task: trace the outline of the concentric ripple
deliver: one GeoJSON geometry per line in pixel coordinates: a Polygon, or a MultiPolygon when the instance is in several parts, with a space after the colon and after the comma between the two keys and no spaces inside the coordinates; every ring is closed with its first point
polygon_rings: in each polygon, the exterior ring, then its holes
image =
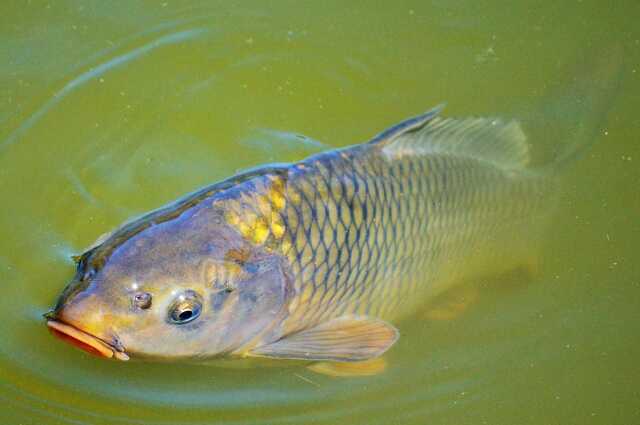
{"type": "MultiPolygon", "coordinates": [[[[532,423],[562,423],[546,416],[548,405],[560,410],[559,400],[581,400],[567,417],[583,424],[598,404],[601,382],[624,382],[608,368],[593,369],[603,354],[627,353],[625,327],[635,321],[635,309],[627,306],[624,289],[612,295],[611,288],[632,278],[611,274],[629,264],[617,258],[602,266],[596,259],[613,257],[612,241],[625,240],[626,232],[595,221],[588,224],[603,245],[581,253],[589,261],[574,269],[576,243],[555,239],[548,270],[543,270],[535,283],[510,290],[488,289],[468,312],[449,322],[431,322],[419,317],[401,325],[402,338],[388,356],[389,371],[377,377],[341,380],[313,374],[300,364],[278,363],[258,367],[241,362],[220,362],[212,365],[111,362],[91,357],[49,336],[42,318],[73,273],[72,256],[127,219],[237,171],[266,162],[290,162],[320,150],[361,142],[389,125],[446,100],[454,115],[509,110],[512,93],[522,98],[546,85],[561,56],[550,56],[544,16],[534,23],[542,29],[524,35],[512,15],[531,22],[531,10],[524,6],[479,11],[464,2],[438,3],[432,9],[418,1],[370,5],[345,3],[245,2],[233,7],[226,2],[52,2],[48,5],[7,6],[0,49],[9,59],[0,63],[0,242],[0,423],[97,424],[333,424],[515,423],[517,413],[526,411],[532,423]],[[573,378],[585,384],[585,396],[576,394],[573,378]],[[599,330],[599,339],[583,333],[586,328],[599,330]],[[623,319],[611,319],[613,310],[623,319]]],[[[577,30],[597,21],[558,6],[548,20],[577,30]]],[[[605,173],[615,180],[640,156],[634,146],[605,173]]],[[[597,218],[599,210],[585,201],[583,212],[597,218]]],[[[589,44],[576,38],[567,52],[589,44]]],[[[599,204],[606,195],[589,193],[599,204]]]]}

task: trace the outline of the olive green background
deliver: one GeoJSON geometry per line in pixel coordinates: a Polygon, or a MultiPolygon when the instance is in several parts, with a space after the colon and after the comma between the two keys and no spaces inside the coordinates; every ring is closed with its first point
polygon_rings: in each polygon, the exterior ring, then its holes
{"type": "Polygon", "coordinates": [[[3,1],[0,19],[0,420],[4,424],[368,424],[629,424],[640,422],[640,267],[638,263],[640,244],[640,34],[638,1],[530,1],[264,2],[168,2],[3,1]],[[92,357],[50,337],[41,318],[75,270],[70,257],[123,221],[248,166],[299,159],[312,152],[362,141],[390,125],[446,100],[445,115],[541,115],[577,63],[609,49],[621,49],[624,59],[619,94],[611,103],[593,149],[569,171],[537,275],[529,282],[488,282],[471,309],[454,321],[432,322],[420,316],[399,325],[403,336],[389,356],[389,370],[380,377],[337,379],[312,374],[298,364],[251,368],[109,362],[92,357]]]}

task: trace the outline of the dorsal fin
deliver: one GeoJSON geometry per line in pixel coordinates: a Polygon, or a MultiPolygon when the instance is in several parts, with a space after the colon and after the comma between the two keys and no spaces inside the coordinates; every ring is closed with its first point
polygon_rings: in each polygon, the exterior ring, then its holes
{"type": "Polygon", "coordinates": [[[529,149],[526,137],[517,121],[505,121],[498,118],[466,118],[462,119],[442,118],[435,116],[440,110],[439,106],[419,117],[408,120],[391,128],[375,138],[370,142],[380,147],[385,155],[392,158],[396,158],[411,155],[422,155],[438,153],[446,153],[457,156],[472,158],[485,161],[504,169],[516,169],[526,167],[530,160],[529,149]],[[422,116],[423,120],[417,121],[422,116]]]}
{"type": "Polygon", "coordinates": [[[378,144],[383,145],[391,142],[400,136],[419,129],[423,127],[436,117],[445,106],[441,104],[422,114],[405,120],[381,132],[368,142],[370,144],[378,144]]]}

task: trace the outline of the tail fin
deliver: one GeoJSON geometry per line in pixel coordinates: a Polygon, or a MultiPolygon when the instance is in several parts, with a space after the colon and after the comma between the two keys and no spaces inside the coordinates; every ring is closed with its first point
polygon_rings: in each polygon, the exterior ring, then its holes
{"type": "MultiPolygon", "coordinates": [[[[538,171],[557,172],[562,170],[589,151],[592,145],[601,139],[608,112],[617,97],[623,73],[623,50],[618,46],[611,46],[604,52],[587,52],[573,72],[566,79],[550,86],[548,90],[551,94],[544,97],[537,113],[522,121],[528,133],[535,135],[531,139],[538,140],[539,137],[551,143],[546,152],[534,158],[533,167],[538,171]]],[[[542,144],[536,143],[536,150],[542,144]]]]}

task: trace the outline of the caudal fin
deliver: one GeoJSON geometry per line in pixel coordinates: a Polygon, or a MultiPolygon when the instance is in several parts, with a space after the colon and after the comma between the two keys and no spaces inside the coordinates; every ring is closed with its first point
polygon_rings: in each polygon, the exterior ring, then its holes
{"type": "Polygon", "coordinates": [[[618,46],[609,46],[605,51],[585,52],[578,65],[564,79],[559,79],[557,83],[550,84],[547,95],[542,99],[537,112],[524,119],[523,123],[532,140],[545,139],[535,143],[537,149],[540,144],[547,148],[535,161],[538,165],[533,167],[541,171],[559,172],[589,151],[592,145],[601,140],[604,134],[608,112],[617,97],[623,73],[624,57],[622,48],[618,46]]]}

